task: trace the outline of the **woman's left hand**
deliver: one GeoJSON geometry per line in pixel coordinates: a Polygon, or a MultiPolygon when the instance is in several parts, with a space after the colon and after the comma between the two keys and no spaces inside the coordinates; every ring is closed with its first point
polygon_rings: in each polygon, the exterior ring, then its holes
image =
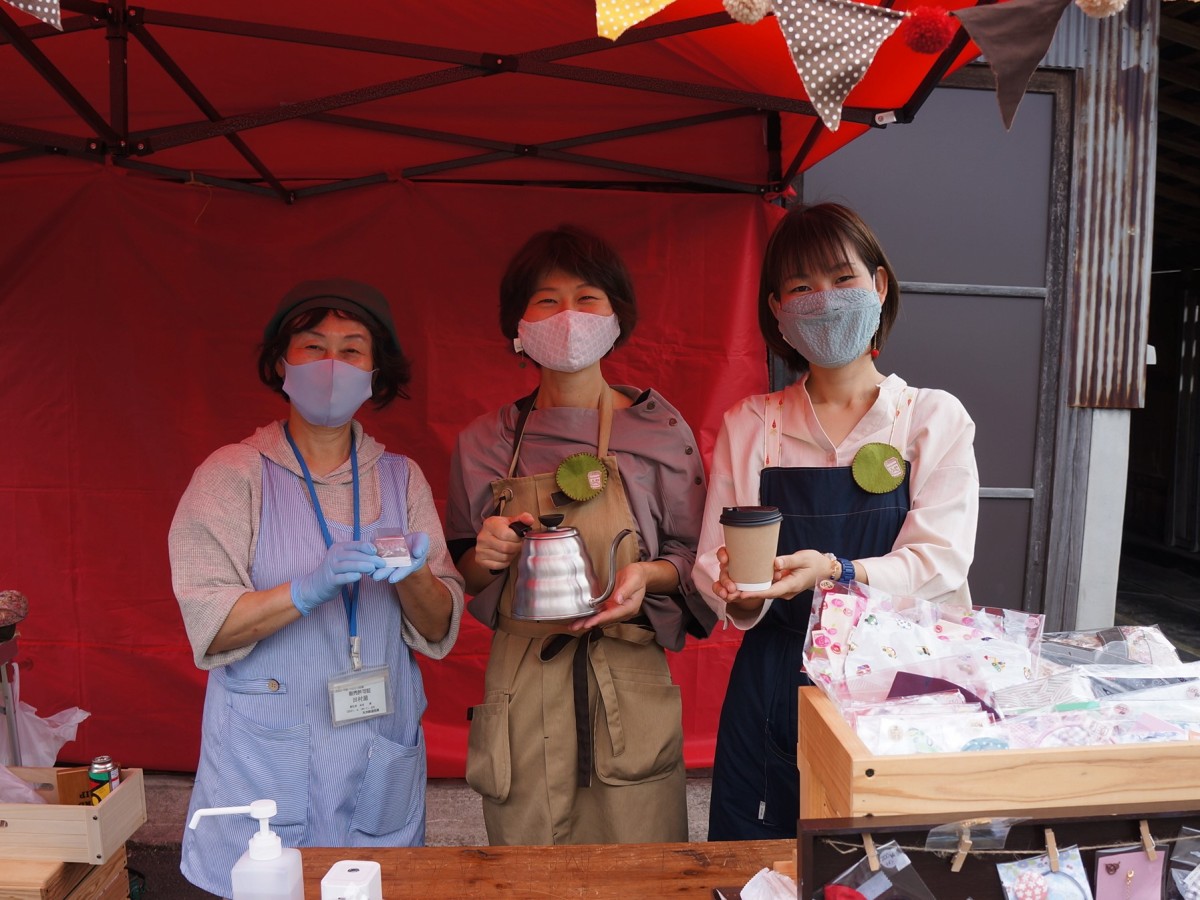
{"type": "Polygon", "coordinates": [[[597,614],[573,622],[569,627],[572,632],[580,632],[627,620],[636,616],[640,612],[647,589],[646,564],[635,562],[623,568],[617,573],[612,592],[597,614]]]}
{"type": "Polygon", "coordinates": [[[371,576],[374,581],[386,581],[391,584],[395,584],[401,581],[424,566],[429,552],[429,538],[427,532],[415,531],[404,535],[409,548],[411,562],[408,566],[379,568],[374,571],[371,576]]]}
{"type": "Polygon", "coordinates": [[[794,553],[780,556],[775,559],[772,587],[764,594],[770,597],[788,597],[814,588],[820,580],[832,577],[831,562],[827,555],[815,550],[801,550],[794,553]]]}

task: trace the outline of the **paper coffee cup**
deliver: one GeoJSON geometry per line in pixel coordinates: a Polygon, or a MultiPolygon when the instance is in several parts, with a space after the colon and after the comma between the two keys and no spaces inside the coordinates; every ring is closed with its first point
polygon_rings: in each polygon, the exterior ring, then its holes
{"type": "Polygon", "coordinates": [[[725,546],[729,557],[728,572],[738,589],[744,591],[761,591],[771,588],[782,513],[772,505],[751,507],[724,507],[719,520],[724,529],[725,546]]]}

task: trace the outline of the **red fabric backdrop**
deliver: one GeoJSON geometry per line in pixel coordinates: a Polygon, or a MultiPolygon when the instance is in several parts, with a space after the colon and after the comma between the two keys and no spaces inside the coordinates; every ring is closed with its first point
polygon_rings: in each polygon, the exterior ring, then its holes
{"type": "MultiPolygon", "coordinates": [[[[170,582],[165,536],[177,501],[195,466],[212,450],[283,414],[283,402],[260,385],[255,374],[256,341],[278,297],[300,278],[346,275],[374,283],[388,295],[415,372],[411,400],[363,416],[367,429],[388,446],[416,458],[444,502],[449,450],[459,429],[476,415],[531,390],[535,372],[520,369],[497,328],[496,285],[506,258],[533,230],[574,221],[611,238],[636,276],[643,315],[634,338],[605,364],[610,381],[657,387],[679,407],[696,432],[706,460],[726,406],[766,386],[765,355],[753,311],[758,259],[779,210],[754,197],[392,183],[288,205],[239,193],[159,183],[114,168],[56,163],[8,166],[0,175],[0,348],[7,375],[0,382],[0,587],[26,592],[32,610],[18,632],[23,698],[45,715],[73,705],[92,712],[61,756],[71,763],[109,752],[128,765],[187,771],[196,765],[204,674],[193,667],[170,582]]],[[[480,699],[489,632],[470,619],[448,660],[423,663],[430,703],[426,720],[431,777],[461,777],[466,745],[465,708],[480,699]]],[[[672,656],[672,667],[683,688],[687,763],[693,767],[711,765],[716,722],[737,637],[731,629],[672,656]]]]}

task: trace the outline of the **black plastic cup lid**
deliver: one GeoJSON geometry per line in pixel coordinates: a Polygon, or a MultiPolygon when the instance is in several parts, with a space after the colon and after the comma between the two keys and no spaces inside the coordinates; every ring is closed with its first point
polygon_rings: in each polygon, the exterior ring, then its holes
{"type": "Polygon", "coordinates": [[[776,506],[743,506],[741,507],[723,507],[719,520],[722,525],[745,526],[760,526],[774,524],[782,521],[783,515],[776,506]]]}

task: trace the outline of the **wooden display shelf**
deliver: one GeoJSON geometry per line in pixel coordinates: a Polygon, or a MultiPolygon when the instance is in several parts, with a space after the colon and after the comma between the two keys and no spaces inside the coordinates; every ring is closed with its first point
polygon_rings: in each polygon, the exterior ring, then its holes
{"type": "Polygon", "coordinates": [[[107,862],[94,866],[81,863],[46,861],[6,861],[0,864],[0,900],[126,900],[129,896],[129,880],[126,864],[126,850],[122,847],[108,858],[107,862]]]}
{"type": "Polygon", "coordinates": [[[1082,813],[1121,804],[1184,800],[1200,809],[1200,741],[884,756],[873,755],[846,722],[837,707],[819,687],[799,688],[799,720],[800,820],[860,816],[888,816],[925,813],[961,818],[984,815],[995,809],[1060,809],[1082,813]]]}
{"type": "Polygon", "coordinates": [[[1119,846],[1141,846],[1141,824],[1145,821],[1151,840],[1159,842],[1177,838],[1182,827],[1200,828],[1200,805],[1190,799],[1155,803],[1131,803],[1098,807],[1085,814],[1074,814],[1062,809],[995,809],[987,819],[1014,819],[1002,851],[966,851],[959,872],[952,871],[954,852],[933,852],[922,849],[931,828],[955,823],[955,817],[933,814],[800,820],[798,828],[799,898],[808,898],[865,857],[863,834],[869,834],[876,848],[893,840],[905,851],[913,867],[937,900],[1004,900],[1005,895],[995,864],[1047,853],[1046,829],[1051,829],[1058,851],[1077,845],[1093,889],[1096,849],[1119,846]]]}

